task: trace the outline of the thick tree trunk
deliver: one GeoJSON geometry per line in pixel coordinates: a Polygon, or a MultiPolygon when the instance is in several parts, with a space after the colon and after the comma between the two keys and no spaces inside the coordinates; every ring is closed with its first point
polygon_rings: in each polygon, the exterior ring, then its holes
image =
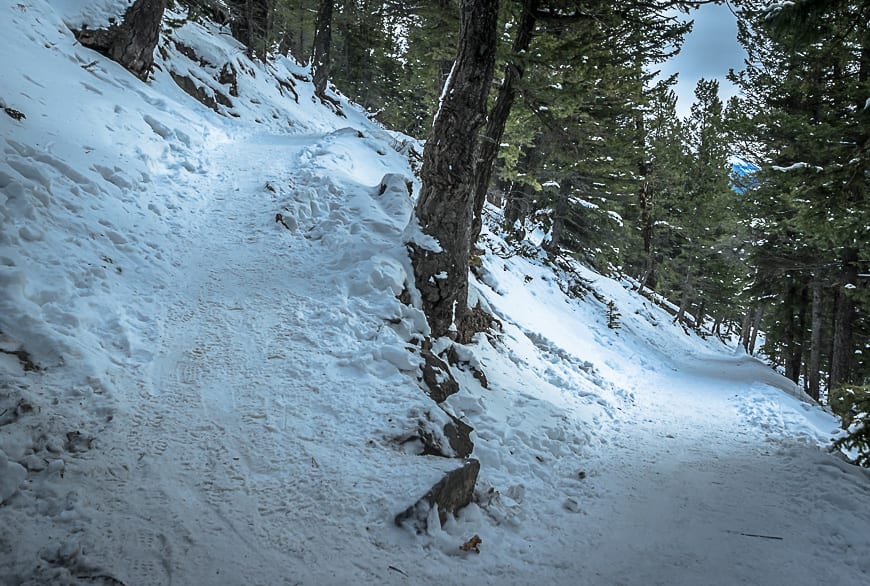
{"type": "Polygon", "coordinates": [[[315,89],[315,94],[322,100],[326,99],[327,82],[329,77],[333,4],[333,0],[320,0],[317,18],[315,38],[312,57],[313,82],[315,89]]]}
{"type": "Polygon", "coordinates": [[[837,293],[834,321],[833,346],[832,350],[829,389],[833,389],[838,385],[850,382],[853,347],[853,327],[855,319],[855,305],[848,288],[856,286],[858,279],[858,251],[854,248],[848,247],[843,250],[842,261],[843,278],[841,287],[837,293]]]}
{"type": "Polygon", "coordinates": [[[423,232],[437,240],[440,250],[411,243],[411,256],[414,267],[416,285],[422,296],[423,308],[428,318],[433,337],[443,336],[460,323],[467,313],[467,298],[471,223],[473,214],[475,165],[479,149],[478,134],[486,119],[486,102],[495,64],[498,0],[462,0],[459,47],[453,69],[444,90],[442,101],[424,150],[421,174],[422,186],[416,208],[416,214],[423,232]]]}
{"type": "Polygon", "coordinates": [[[807,366],[807,391],[810,396],[817,400],[819,399],[820,391],[820,381],[822,330],[822,285],[820,276],[818,274],[814,277],[812,288],[811,329],[810,354],[807,366]]]}
{"type": "Polygon", "coordinates": [[[472,244],[477,240],[482,229],[483,208],[486,200],[486,195],[495,165],[497,155],[516,94],[516,84],[523,75],[523,69],[516,61],[517,57],[529,49],[536,22],[536,13],[541,0],[522,0],[522,13],[512,49],[513,60],[506,65],[504,77],[488,120],[486,130],[481,144],[474,185],[474,214],[471,235],[472,244]]]}
{"type": "Polygon", "coordinates": [[[146,81],[153,65],[153,53],[159,39],[160,27],[167,0],[137,0],[127,10],[121,23],[112,25],[108,28],[92,30],[85,28],[75,34],[82,45],[93,49],[116,61],[142,80],[146,81]]]}

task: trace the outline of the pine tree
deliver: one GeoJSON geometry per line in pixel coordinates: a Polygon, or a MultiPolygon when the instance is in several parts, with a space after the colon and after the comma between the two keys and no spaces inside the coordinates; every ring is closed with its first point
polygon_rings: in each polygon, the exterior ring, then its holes
{"type": "MultiPolygon", "coordinates": [[[[870,368],[864,354],[868,341],[868,283],[858,276],[867,272],[868,244],[868,175],[867,158],[870,142],[866,104],[870,66],[870,5],[855,2],[806,0],[798,6],[780,5],[772,10],[765,5],[750,2],[740,31],[752,65],[735,77],[743,88],[762,152],[759,185],[751,194],[755,219],[756,243],[753,259],[758,269],[757,296],[774,296],[774,309],[765,325],[772,348],[793,379],[807,369],[828,368],[829,387],[868,379],[870,368]]],[[[818,391],[819,372],[809,374],[812,394],[818,391]]]]}
{"type": "Polygon", "coordinates": [[[422,303],[434,337],[444,336],[457,327],[461,327],[468,310],[467,301],[471,222],[473,211],[472,189],[478,150],[478,133],[486,119],[486,103],[495,64],[498,0],[462,0],[461,25],[456,60],[442,95],[442,100],[424,150],[421,174],[422,185],[416,208],[416,217],[424,234],[438,243],[411,243],[416,285],[422,296],[422,303]]]}

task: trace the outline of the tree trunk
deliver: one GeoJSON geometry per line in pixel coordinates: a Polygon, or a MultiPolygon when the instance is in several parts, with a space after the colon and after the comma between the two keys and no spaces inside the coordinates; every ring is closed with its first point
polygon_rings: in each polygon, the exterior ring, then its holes
{"type": "Polygon", "coordinates": [[[523,75],[523,69],[516,61],[517,57],[529,49],[536,22],[536,12],[541,0],[522,0],[522,13],[512,49],[513,60],[507,63],[503,80],[491,111],[484,136],[481,144],[474,185],[474,214],[471,235],[471,243],[476,242],[482,229],[483,208],[486,200],[486,195],[495,165],[497,155],[516,94],[516,83],[523,75]]]}
{"type": "Polygon", "coordinates": [[[691,287],[690,287],[692,271],[692,266],[688,267],[683,284],[683,288],[680,305],[674,321],[677,323],[681,323],[685,320],[685,315],[690,299],[691,287]]]}
{"type": "Polygon", "coordinates": [[[754,355],[756,349],[756,345],[761,323],[765,309],[765,305],[759,305],[755,312],[755,313],[751,327],[751,333],[749,339],[748,352],[750,355],[754,355]]]}
{"type": "Polygon", "coordinates": [[[120,64],[142,80],[146,81],[153,65],[153,53],[159,39],[160,27],[167,0],[137,0],[127,10],[121,23],[112,25],[108,28],[104,28],[92,30],[85,28],[75,34],[82,45],[102,53],[120,64]]]}
{"type": "Polygon", "coordinates": [[[820,381],[822,330],[822,285],[820,276],[816,274],[813,281],[812,290],[811,327],[810,354],[807,366],[807,392],[813,398],[818,400],[820,395],[820,381]]]}
{"type": "MultiPolygon", "coordinates": [[[[505,223],[506,227],[511,228],[518,220],[525,219],[529,211],[531,198],[525,190],[526,188],[513,181],[505,194],[504,213],[505,223]]],[[[520,158],[517,162],[517,170],[527,170],[531,155],[527,152],[522,154],[520,158]]]]}
{"type": "Polygon", "coordinates": [[[855,318],[855,305],[848,288],[856,286],[858,279],[858,251],[854,248],[848,247],[843,250],[842,262],[843,278],[841,287],[837,292],[834,323],[833,345],[831,359],[830,379],[828,388],[832,389],[841,384],[850,382],[852,357],[853,329],[855,318]]]}
{"type": "MultiPolygon", "coordinates": [[[[638,172],[641,179],[638,195],[638,202],[640,213],[640,225],[643,255],[645,260],[644,272],[640,279],[639,292],[642,292],[645,287],[654,291],[656,286],[655,265],[655,254],[653,248],[654,218],[654,195],[653,190],[648,180],[648,176],[650,172],[650,162],[643,146],[639,149],[638,172]]],[[[638,136],[645,142],[647,135],[644,111],[638,110],[635,115],[635,126],[638,136]]]]}
{"type": "Polygon", "coordinates": [[[785,329],[784,349],[785,353],[784,359],[785,363],[785,376],[795,383],[799,382],[803,357],[803,351],[805,335],[807,296],[807,288],[793,284],[789,289],[785,301],[789,311],[788,322],[785,329]]]}
{"type": "Polygon", "coordinates": [[[475,166],[479,149],[478,134],[486,119],[486,102],[495,64],[498,0],[463,0],[461,7],[460,34],[457,56],[424,150],[421,174],[422,185],[416,208],[416,215],[423,233],[435,239],[440,247],[411,243],[411,258],[414,266],[415,280],[434,337],[444,336],[460,324],[467,312],[467,302],[470,236],[474,200],[473,193],[475,166]]]}
{"type": "Polygon", "coordinates": [[[545,250],[554,254],[558,254],[561,248],[566,227],[566,217],[569,211],[569,207],[567,182],[563,182],[560,187],[560,193],[553,210],[551,231],[549,240],[542,243],[545,250]]]}
{"type": "Polygon", "coordinates": [[[248,47],[247,52],[250,58],[255,59],[266,60],[267,53],[274,27],[274,20],[275,0],[227,0],[231,10],[231,30],[233,37],[248,47]]]}
{"type": "Polygon", "coordinates": [[[752,319],[754,312],[754,307],[750,306],[747,310],[741,325],[740,336],[740,344],[748,353],[750,335],[752,328],[752,319]]]}
{"type": "Polygon", "coordinates": [[[312,55],[313,82],[315,89],[315,94],[322,100],[326,99],[327,82],[329,78],[333,0],[320,0],[318,12],[314,45],[312,55]]]}

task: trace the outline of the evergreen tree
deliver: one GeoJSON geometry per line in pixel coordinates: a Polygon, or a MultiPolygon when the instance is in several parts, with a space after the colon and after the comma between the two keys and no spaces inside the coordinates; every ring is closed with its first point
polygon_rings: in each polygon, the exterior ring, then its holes
{"type": "Polygon", "coordinates": [[[467,298],[471,224],[473,209],[472,191],[478,150],[478,133],[486,119],[486,103],[495,64],[498,0],[463,0],[461,10],[461,26],[456,59],[442,95],[442,100],[424,150],[421,174],[422,185],[416,208],[416,217],[424,234],[432,238],[432,243],[411,242],[416,285],[422,296],[422,303],[434,337],[440,337],[461,326],[467,312],[467,298]]]}
{"type": "MultiPolygon", "coordinates": [[[[870,7],[866,3],[806,0],[796,5],[777,5],[774,9],[749,1],[740,35],[750,55],[748,68],[735,76],[747,97],[747,106],[756,132],[753,138],[761,147],[759,185],[751,193],[756,233],[753,259],[758,269],[756,296],[771,296],[775,307],[765,323],[771,351],[795,381],[806,369],[828,368],[829,387],[867,380],[868,306],[867,282],[858,276],[867,273],[868,238],[868,111],[866,107],[870,69],[870,7]]],[[[806,377],[812,380],[810,392],[818,393],[819,373],[813,372],[806,377]]]]}

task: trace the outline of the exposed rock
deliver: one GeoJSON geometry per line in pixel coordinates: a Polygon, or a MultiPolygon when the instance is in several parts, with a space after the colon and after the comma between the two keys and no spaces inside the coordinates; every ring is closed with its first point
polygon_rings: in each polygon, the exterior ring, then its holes
{"type": "Polygon", "coordinates": [[[395,517],[395,522],[399,527],[410,521],[417,533],[424,533],[428,528],[429,513],[433,506],[437,506],[439,521],[442,526],[446,522],[447,514],[453,514],[457,511],[471,502],[477,477],[479,473],[480,465],[476,459],[468,459],[463,466],[448,473],[413,505],[395,517]]]}
{"type": "Polygon", "coordinates": [[[233,103],[219,91],[212,90],[213,96],[203,86],[199,85],[190,77],[178,74],[174,72],[170,72],[171,77],[181,89],[206,106],[218,113],[222,114],[218,107],[218,103],[229,108],[233,108],[233,103]]]}
{"type": "Polygon", "coordinates": [[[461,358],[457,350],[457,346],[454,344],[448,349],[446,357],[449,364],[463,369],[467,369],[471,371],[473,377],[478,380],[483,388],[488,389],[488,379],[483,371],[469,361],[461,358]]]}
{"type": "Polygon", "coordinates": [[[15,120],[20,121],[26,119],[25,114],[21,112],[10,107],[3,107],[4,112],[15,120]]]}
{"type": "Polygon", "coordinates": [[[197,63],[201,66],[207,65],[207,62],[198,56],[193,48],[177,40],[173,40],[175,46],[178,51],[192,61],[197,63]]]}
{"type": "Polygon", "coordinates": [[[66,433],[66,441],[64,445],[65,450],[72,453],[80,453],[85,452],[93,448],[95,438],[91,436],[85,435],[78,431],[75,431],[66,433]]]}
{"type": "Polygon", "coordinates": [[[19,360],[25,372],[34,371],[40,371],[41,369],[38,365],[34,363],[30,354],[23,349],[11,350],[0,348],[0,353],[2,353],[14,356],[19,360]]]}
{"type": "Polygon", "coordinates": [[[502,330],[502,325],[500,321],[483,309],[479,301],[476,306],[468,310],[458,326],[458,331],[455,340],[461,344],[470,344],[475,334],[487,331],[496,327],[502,330]]]}
{"type": "Polygon", "coordinates": [[[237,74],[235,67],[231,63],[226,62],[219,73],[218,82],[223,85],[230,85],[229,94],[234,97],[238,97],[239,95],[238,91],[237,74]]]}
{"type": "Polygon", "coordinates": [[[418,429],[420,439],[425,446],[422,454],[449,457],[467,458],[472,452],[474,447],[470,434],[473,428],[469,425],[439,408],[434,408],[425,413],[425,418],[420,419],[418,429]]]}
{"type": "Polygon", "coordinates": [[[438,403],[442,402],[451,395],[459,392],[459,384],[451,373],[449,365],[432,351],[431,341],[425,340],[421,347],[420,353],[424,360],[424,364],[422,368],[423,381],[426,387],[428,396],[438,403]]]}

